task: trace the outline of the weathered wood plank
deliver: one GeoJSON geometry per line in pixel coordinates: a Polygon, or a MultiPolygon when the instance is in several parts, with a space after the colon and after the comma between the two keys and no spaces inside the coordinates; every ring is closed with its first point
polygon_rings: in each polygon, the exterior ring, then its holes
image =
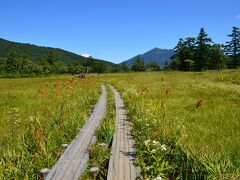
{"type": "Polygon", "coordinates": [[[92,141],[92,139],[101,121],[104,117],[106,109],[107,97],[107,92],[106,88],[103,84],[102,87],[102,94],[99,101],[98,101],[92,114],[87,122],[76,137],[62,155],[59,160],[56,164],[51,170],[46,179],[47,180],[77,180],[84,171],[86,167],[87,162],[89,158],[89,152],[88,154],[89,147],[92,141]]]}
{"type": "Polygon", "coordinates": [[[107,180],[135,180],[137,177],[139,170],[135,165],[134,162],[135,157],[134,140],[132,136],[131,135],[131,130],[129,122],[127,118],[123,101],[119,93],[111,86],[112,91],[114,92],[116,107],[116,133],[114,134],[111,154],[109,163],[107,180]]]}

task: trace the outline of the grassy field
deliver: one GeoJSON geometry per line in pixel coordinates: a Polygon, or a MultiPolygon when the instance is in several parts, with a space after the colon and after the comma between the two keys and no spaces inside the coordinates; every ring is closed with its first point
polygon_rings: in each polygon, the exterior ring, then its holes
{"type": "MultiPolygon", "coordinates": [[[[60,76],[19,79],[0,79],[0,171],[0,179],[37,179],[41,168],[52,167],[62,153],[61,144],[70,142],[77,133],[76,129],[82,127],[101,93],[100,82],[111,83],[121,92],[130,118],[136,143],[138,164],[145,179],[154,178],[158,176],[170,178],[189,179],[235,179],[240,177],[240,71],[224,71],[222,72],[167,72],[145,73],[111,74],[100,76],[95,78],[91,77],[80,80],[74,79],[70,76],[60,76]]],[[[112,136],[114,127],[113,121],[115,117],[113,97],[110,92],[108,101],[107,114],[97,132],[98,140],[96,145],[92,146],[90,157],[89,167],[98,166],[102,169],[101,177],[106,177],[106,165],[110,149],[110,140],[112,136]],[[100,151],[103,143],[109,146],[107,152],[100,151]]],[[[89,177],[88,172],[85,177],[89,177]]]]}
{"type": "Polygon", "coordinates": [[[223,178],[229,179],[239,177],[240,159],[240,88],[240,71],[233,72],[228,71],[224,72],[198,72],[194,73],[172,72],[124,74],[110,74],[102,78],[102,81],[113,84],[120,90],[125,101],[132,124],[137,145],[137,153],[138,163],[142,170],[142,174],[146,178],[159,176],[173,178],[200,179],[204,177],[216,179],[223,178]]]}
{"type": "Polygon", "coordinates": [[[70,143],[77,133],[77,128],[81,128],[87,119],[90,111],[94,106],[101,92],[100,84],[93,78],[87,78],[83,80],[78,80],[71,77],[73,76],[57,76],[53,77],[37,78],[15,79],[0,79],[0,107],[1,111],[0,122],[0,141],[1,145],[0,154],[0,179],[38,179],[40,169],[46,167],[52,167],[62,153],[61,144],[70,143]]]}

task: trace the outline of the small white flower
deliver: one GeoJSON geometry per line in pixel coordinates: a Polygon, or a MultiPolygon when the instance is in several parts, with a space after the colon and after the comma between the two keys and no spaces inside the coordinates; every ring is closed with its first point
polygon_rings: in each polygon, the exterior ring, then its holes
{"type": "Polygon", "coordinates": [[[162,180],[162,178],[160,177],[158,177],[153,180],[162,180]]]}
{"type": "Polygon", "coordinates": [[[164,144],[161,145],[161,150],[164,151],[168,150],[167,149],[166,145],[164,144]]]}
{"type": "Polygon", "coordinates": [[[150,144],[151,140],[145,140],[144,142],[145,146],[148,146],[150,144]]]}
{"type": "Polygon", "coordinates": [[[156,153],[156,149],[154,149],[150,151],[152,152],[150,153],[156,153]]]}
{"type": "Polygon", "coordinates": [[[99,143],[99,146],[105,146],[107,144],[103,143],[99,143]]]}
{"type": "Polygon", "coordinates": [[[154,140],[152,142],[154,146],[160,145],[159,144],[159,142],[154,140]]]}
{"type": "Polygon", "coordinates": [[[146,169],[148,172],[150,170],[150,166],[147,166],[146,169]]]}

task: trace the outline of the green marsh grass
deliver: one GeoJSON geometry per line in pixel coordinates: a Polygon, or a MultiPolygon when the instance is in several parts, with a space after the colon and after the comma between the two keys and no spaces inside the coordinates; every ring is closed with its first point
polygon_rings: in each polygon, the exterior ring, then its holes
{"type": "Polygon", "coordinates": [[[228,73],[230,72],[220,75],[222,76],[216,77],[215,81],[216,79],[216,82],[222,82],[229,83],[233,84],[240,85],[240,72],[232,71],[233,72],[228,73]]]}
{"type": "Polygon", "coordinates": [[[186,73],[180,72],[136,73],[122,74],[109,74],[101,78],[102,82],[111,83],[121,92],[124,99],[131,120],[133,124],[133,132],[136,142],[138,164],[141,168],[143,177],[148,178],[155,178],[159,176],[169,178],[192,179],[200,179],[204,178],[217,179],[234,179],[240,177],[240,98],[240,86],[231,80],[227,80],[227,76],[236,77],[240,76],[238,70],[232,72],[228,71],[220,72],[190,72],[186,73]],[[159,142],[155,148],[152,144],[146,146],[145,142],[149,142],[159,142]],[[166,151],[162,152],[160,146],[166,146],[166,151]],[[224,77],[224,81],[216,81],[216,79],[224,77]]]}
{"type": "Polygon", "coordinates": [[[0,122],[0,141],[1,145],[0,154],[0,179],[36,179],[40,178],[39,173],[41,169],[46,167],[51,168],[56,162],[62,153],[61,144],[70,143],[77,133],[77,128],[81,128],[88,118],[90,110],[93,108],[100,95],[101,91],[100,85],[96,79],[91,77],[84,79],[76,79],[71,76],[57,76],[53,77],[18,79],[0,79],[0,107],[1,111],[0,122]]]}

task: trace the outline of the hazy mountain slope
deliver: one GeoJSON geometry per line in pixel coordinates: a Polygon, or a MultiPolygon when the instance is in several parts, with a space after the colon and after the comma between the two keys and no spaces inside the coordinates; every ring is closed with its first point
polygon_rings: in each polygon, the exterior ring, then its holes
{"type": "Polygon", "coordinates": [[[165,62],[165,61],[169,61],[171,56],[173,56],[174,52],[172,49],[165,49],[155,48],[143,54],[138,55],[126,61],[124,61],[127,65],[131,65],[137,57],[139,57],[143,59],[145,63],[147,63],[151,61],[155,61],[156,62],[162,67],[164,66],[165,62]]]}

